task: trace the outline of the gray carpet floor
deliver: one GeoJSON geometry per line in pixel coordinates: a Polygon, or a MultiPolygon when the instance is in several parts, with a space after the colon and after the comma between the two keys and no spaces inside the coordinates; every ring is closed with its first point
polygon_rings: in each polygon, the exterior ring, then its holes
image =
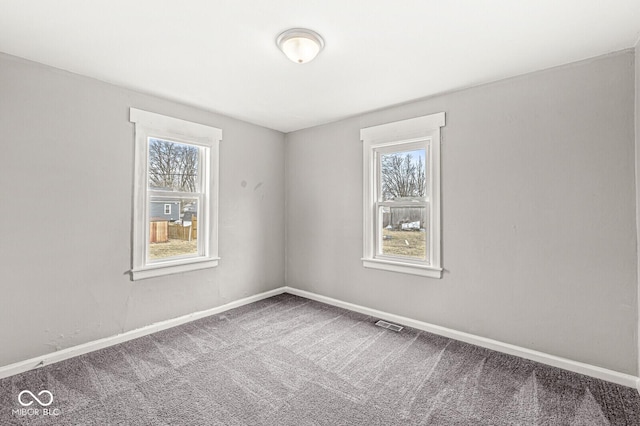
{"type": "MultiPolygon", "coordinates": [[[[397,333],[374,326],[374,318],[294,296],[284,294],[72,359],[0,380],[0,425],[26,424],[113,425],[524,425],[640,425],[640,397],[635,390],[409,328],[397,333]],[[51,415],[22,416],[11,410],[19,409],[18,395],[23,390],[52,392],[53,402],[46,407],[51,415]]],[[[23,395],[23,402],[34,401],[31,407],[43,408],[29,395],[23,395]]],[[[46,404],[48,395],[41,395],[40,400],[46,404]]]]}

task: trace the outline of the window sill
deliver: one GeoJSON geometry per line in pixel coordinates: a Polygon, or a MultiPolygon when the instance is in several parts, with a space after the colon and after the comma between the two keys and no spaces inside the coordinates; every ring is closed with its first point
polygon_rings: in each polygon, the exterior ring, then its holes
{"type": "Polygon", "coordinates": [[[408,274],[416,275],[433,278],[442,278],[442,268],[433,267],[431,266],[411,264],[409,263],[377,259],[366,258],[362,259],[364,268],[368,268],[377,269],[408,274]]]}
{"type": "Polygon", "coordinates": [[[204,259],[192,260],[187,263],[166,263],[151,265],[142,268],[131,270],[131,278],[133,281],[155,277],[186,272],[203,269],[216,267],[220,258],[208,258],[204,259]]]}

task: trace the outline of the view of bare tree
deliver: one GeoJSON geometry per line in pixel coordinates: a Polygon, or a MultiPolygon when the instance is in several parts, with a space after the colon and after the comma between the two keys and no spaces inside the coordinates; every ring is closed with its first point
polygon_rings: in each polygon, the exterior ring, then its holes
{"type": "Polygon", "coordinates": [[[187,192],[196,192],[199,151],[197,147],[158,139],[150,139],[149,146],[149,180],[151,188],[187,192]]]}
{"type": "Polygon", "coordinates": [[[381,162],[382,190],[383,200],[392,200],[397,198],[410,197],[422,197],[426,196],[426,188],[425,169],[422,157],[418,156],[413,156],[409,153],[395,153],[383,155],[381,162]]]}

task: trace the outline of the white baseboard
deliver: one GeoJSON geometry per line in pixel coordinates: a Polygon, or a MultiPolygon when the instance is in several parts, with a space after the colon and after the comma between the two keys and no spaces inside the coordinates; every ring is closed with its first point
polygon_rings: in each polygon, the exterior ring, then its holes
{"type": "Polygon", "coordinates": [[[286,286],[231,302],[224,305],[153,324],[120,334],[86,343],[5,366],[0,367],[0,379],[111,346],[212,315],[218,314],[232,309],[286,292],[295,295],[364,314],[435,334],[527,359],[570,371],[630,387],[636,387],[640,393],[640,378],[630,375],[529,349],[420,321],[392,314],[286,286]]]}
{"type": "Polygon", "coordinates": [[[0,379],[58,362],[107,347],[121,343],[153,333],[209,316],[217,314],[251,303],[277,295],[285,292],[285,287],[281,287],[276,289],[234,301],[224,305],[156,323],[120,334],[104,338],[43,355],[19,362],[0,367],[0,379]]]}
{"type": "Polygon", "coordinates": [[[640,378],[627,374],[560,357],[537,351],[455,330],[400,316],[342,301],[310,292],[289,287],[285,287],[285,292],[295,295],[371,316],[457,340],[493,350],[527,359],[555,367],[604,380],[640,390],[640,378]]]}

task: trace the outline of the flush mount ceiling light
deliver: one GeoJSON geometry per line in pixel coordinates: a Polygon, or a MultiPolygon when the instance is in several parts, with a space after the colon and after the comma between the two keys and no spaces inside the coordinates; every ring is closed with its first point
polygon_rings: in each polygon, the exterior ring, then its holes
{"type": "Polygon", "coordinates": [[[295,28],[284,31],[277,37],[276,42],[278,46],[291,61],[302,64],[313,60],[316,56],[324,47],[324,40],[319,34],[311,30],[299,28],[295,28]]]}

